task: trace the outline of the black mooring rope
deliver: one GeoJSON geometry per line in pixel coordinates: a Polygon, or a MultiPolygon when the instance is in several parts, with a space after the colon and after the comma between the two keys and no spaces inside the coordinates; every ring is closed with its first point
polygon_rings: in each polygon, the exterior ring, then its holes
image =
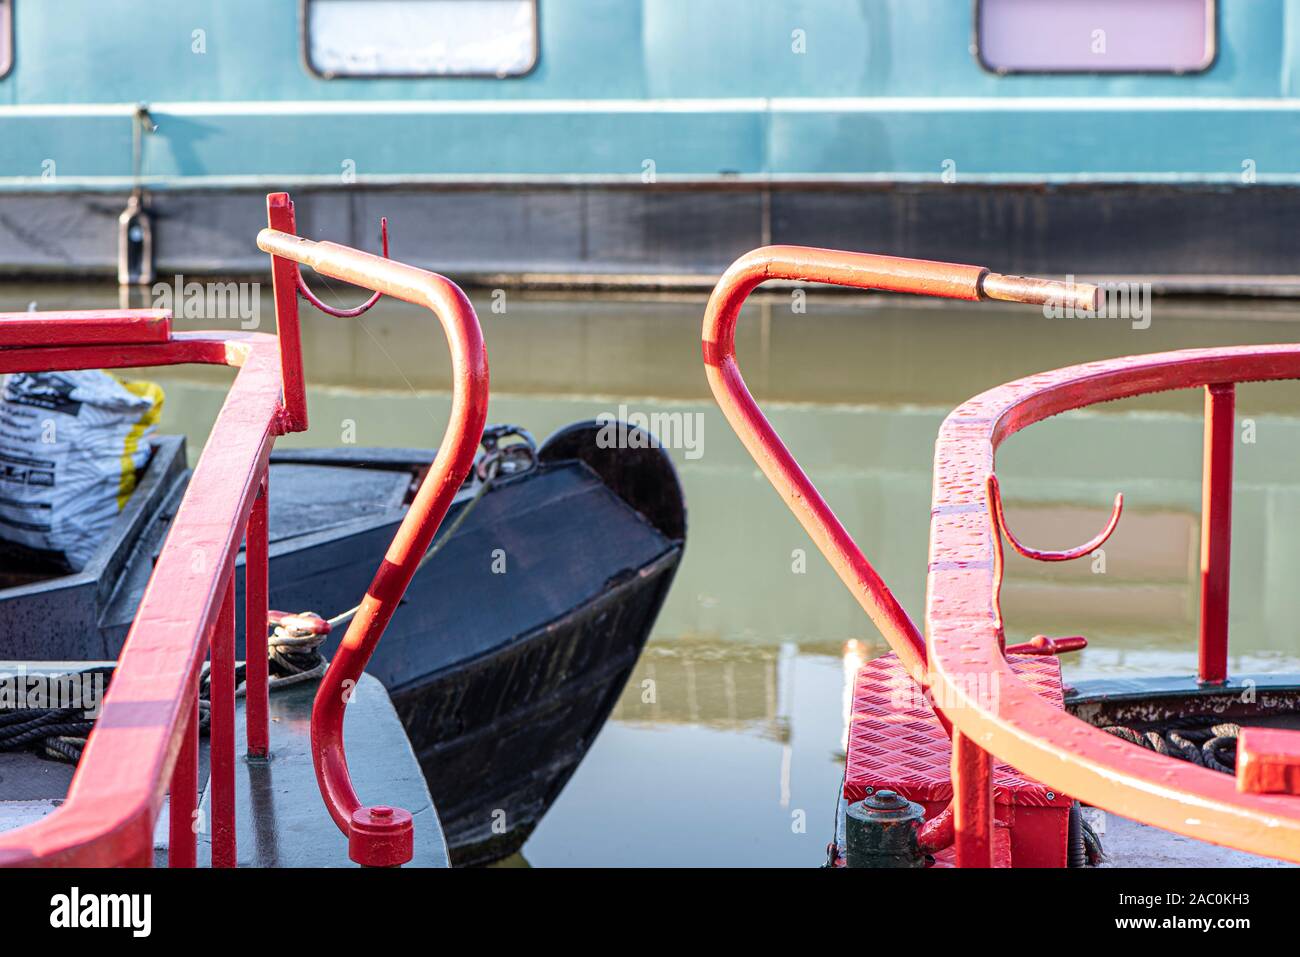
{"type": "MultiPolygon", "coordinates": [[[[32,749],[47,759],[75,764],[80,760],[88,736],[94,727],[95,719],[87,718],[85,710],[76,708],[46,709],[16,707],[0,709],[0,753],[32,749]]],[[[268,668],[272,689],[278,684],[287,684],[289,679],[323,669],[325,660],[314,648],[286,650],[277,647],[272,639],[269,649],[268,668]]],[[[210,675],[206,670],[200,679],[199,700],[199,727],[201,735],[207,736],[210,724],[210,675]]],[[[98,672],[105,674],[106,684],[111,683],[114,668],[110,666],[67,675],[52,676],[52,681],[98,672]]],[[[246,665],[236,665],[236,688],[245,680],[246,665]]]]}
{"type": "Polygon", "coordinates": [[[1235,774],[1237,739],[1241,730],[1240,725],[1211,718],[1194,718],[1165,723],[1161,728],[1140,731],[1131,727],[1119,725],[1104,727],[1103,730],[1132,744],[1224,773],[1235,774]]]}
{"type": "MultiPolygon", "coordinates": [[[[68,760],[67,755],[74,751],[79,756],[81,746],[94,725],[94,719],[87,716],[89,705],[85,708],[48,708],[0,707],[0,752],[8,752],[35,749],[59,760],[68,760]]],[[[69,680],[80,680],[87,676],[103,675],[106,686],[111,680],[113,669],[110,665],[65,675],[49,676],[47,680],[54,684],[69,680]]]]}

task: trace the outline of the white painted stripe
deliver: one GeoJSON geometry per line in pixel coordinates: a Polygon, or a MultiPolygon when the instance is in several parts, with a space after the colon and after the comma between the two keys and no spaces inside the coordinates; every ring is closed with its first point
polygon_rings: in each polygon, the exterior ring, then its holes
{"type": "Polygon", "coordinates": [[[774,112],[947,112],[976,111],[984,112],[1055,111],[1089,112],[1180,111],[1289,111],[1300,110],[1300,98],[1166,97],[1113,97],[1097,96],[1075,97],[1005,97],[916,97],[775,98],[770,101],[774,112]]]}
{"type": "MultiPolygon", "coordinates": [[[[1300,111],[1300,98],[1166,97],[1006,97],[879,97],[628,99],[379,100],[159,102],[151,104],[152,112],[179,116],[282,115],[542,114],[661,113],[690,114],[812,112],[877,113],[940,112],[1095,112],[1300,111]]],[[[91,116],[128,117],[134,113],[134,104],[90,104],[37,104],[0,106],[0,117],[91,116]]]]}
{"type": "Polygon", "coordinates": [[[107,104],[80,103],[70,104],[0,105],[0,118],[9,117],[23,118],[32,117],[131,117],[135,110],[135,104],[107,104]]]}
{"type": "MultiPolygon", "coordinates": [[[[504,174],[458,173],[436,174],[401,173],[397,174],[357,174],[356,186],[389,187],[525,187],[598,186],[603,185],[656,188],[643,182],[640,174],[504,174]]],[[[941,173],[887,172],[880,173],[682,174],[658,173],[656,185],[705,187],[831,185],[941,184],[941,173]]],[[[960,174],[957,185],[1009,186],[1043,184],[1219,185],[1242,186],[1240,172],[1130,172],[1104,173],[1030,173],[960,174]]],[[[153,190],[285,188],[343,185],[337,172],[317,174],[258,174],[182,176],[145,176],[141,184],[153,190]]],[[[129,190],[135,181],[129,176],[61,176],[50,182],[38,176],[0,176],[0,191],[38,193],[129,190]]],[[[1259,173],[1257,185],[1291,186],[1300,184],[1300,173],[1259,173]]]]}

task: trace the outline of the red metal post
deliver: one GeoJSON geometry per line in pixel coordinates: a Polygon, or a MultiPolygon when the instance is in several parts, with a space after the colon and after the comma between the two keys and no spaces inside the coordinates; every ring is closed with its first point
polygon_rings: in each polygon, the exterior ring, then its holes
{"type": "Polygon", "coordinates": [[[234,648],[234,582],[232,561],[224,597],[213,633],[210,656],[210,743],[212,867],[236,867],[235,798],[235,671],[234,648]]]}
{"type": "Polygon", "coordinates": [[[197,862],[197,836],[194,826],[194,813],[198,803],[199,706],[197,686],[190,691],[189,715],[181,739],[181,747],[173,771],[170,785],[168,863],[172,868],[194,868],[197,862]]]}
{"type": "Polygon", "coordinates": [[[956,731],[953,735],[952,764],[955,863],[959,867],[993,867],[994,831],[995,822],[991,756],[964,734],[956,731]]]}
{"type": "Polygon", "coordinates": [[[1205,684],[1220,684],[1226,681],[1229,613],[1233,464],[1235,436],[1235,384],[1219,383],[1205,386],[1204,452],[1200,573],[1199,681],[1205,684]]]}
{"type": "MultiPolygon", "coordinates": [[[[298,304],[298,267],[296,263],[279,257],[272,257],[272,276],[284,395],[285,432],[306,431],[308,424],[298,304]]],[[[272,229],[292,234],[296,232],[294,208],[288,193],[272,193],[267,196],[268,225],[272,229]]]]}
{"type": "Polygon", "coordinates": [[[245,565],[245,690],[247,753],[250,758],[259,759],[266,757],[269,749],[268,730],[268,668],[267,647],[268,589],[268,476],[264,475],[251,511],[246,532],[245,565]]]}

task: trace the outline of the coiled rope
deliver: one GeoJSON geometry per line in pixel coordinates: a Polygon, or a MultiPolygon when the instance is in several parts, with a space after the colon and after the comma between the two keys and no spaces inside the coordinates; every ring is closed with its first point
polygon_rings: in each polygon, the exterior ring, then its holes
{"type": "MultiPolygon", "coordinates": [[[[75,753],[79,756],[81,747],[94,724],[94,718],[87,715],[96,707],[93,702],[83,707],[43,708],[29,708],[16,701],[13,705],[0,705],[0,753],[35,749],[56,760],[69,760],[68,755],[75,753]]],[[[103,675],[105,687],[111,680],[114,668],[110,666],[103,666],[68,675],[40,676],[43,682],[56,686],[84,681],[86,676],[103,675]]]]}
{"type": "MultiPolygon", "coordinates": [[[[95,721],[84,708],[40,708],[12,707],[0,709],[0,753],[35,749],[42,757],[75,764],[79,761],[95,721]]],[[[268,691],[273,692],[294,684],[317,679],[324,674],[328,661],[317,651],[325,638],[325,634],[306,636],[290,634],[278,625],[274,634],[268,638],[268,691]]],[[[201,735],[206,735],[210,724],[210,668],[205,662],[200,679],[199,696],[199,726],[201,735]]],[[[106,666],[70,674],[53,676],[46,680],[53,682],[99,673],[105,675],[105,688],[111,682],[115,667],[106,666]]],[[[236,698],[245,695],[246,665],[240,663],[236,669],[236,698]]]]}
{"type": "Polygon", "coordinates": [[[1190,718],[1164,724],[1162,728],[1141,730],[1119,725],[1104,727],[1104,731],[1131,743],[1159,753],[1177,758],[1224,773],[1235,774],[1237,740],[1241,730],[1240,725],[1211,718],[1190,718]]]}

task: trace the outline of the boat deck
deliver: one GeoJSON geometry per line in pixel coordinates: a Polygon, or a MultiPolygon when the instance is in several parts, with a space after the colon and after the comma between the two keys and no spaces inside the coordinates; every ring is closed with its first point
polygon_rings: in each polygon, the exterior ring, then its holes
{"type": "MultiPolygon", "coordinates": [[[[317,683],[309,682],[274,691],[269,698],[270,759],[265,761],[236,761],[236,812],[239,867],[349,867],[346,838],[337,830],[320,796],[311,759],[310,716],[317,683]]],[[[354,690],[344,721],[352,779],[362,800],[382,800],[412,812],[415,830],[414,857],[409,866],[447,867],[448,857],[440,823],[418,763],[384,687],[370,675],[363,675],[354,690]]],[[[48,760],[29,752],[0,753],[0,832],[24,826],[54,811],[64,799],[75,768],[69,764],[48,760]]],[[[167,865],[168,812],[165,802],[155,828],[155,866],[167,865]]],[[[239,699],[236,718],[236,755],[246,753],[243,698],[239,699]]],[[[208,866],[211,858],[210,830],[199,833],[199,866],[208,866]]],[[[200,781],[207,781],[208,739],[204,736],[200,748],[200,781]]],[[[210,796],[206,785],[200,805],[207,821],[210,796]]],[[[41,673],[68,671],[74,668],[41,664],[41,673]]],[[[38,666],[28,664],[26,674],[37,673],[38,666]]],[[[9,663],[5,670],[16,671],[21,665],[9,663]]]]}
{"type": "MultiPolygon", "coordinates": [[[[1147,868],[1166,867],[1189,868],[1288,868],[1297,866],[1288,862],[1202,842],[1111,814],[1104,814],[1100,836],[1105,856],[1100,866],[1106,868],[1147,868]]],[[[1091,810],[1089,819],[1096,828],[1098,812],[1091,810]]]]}

